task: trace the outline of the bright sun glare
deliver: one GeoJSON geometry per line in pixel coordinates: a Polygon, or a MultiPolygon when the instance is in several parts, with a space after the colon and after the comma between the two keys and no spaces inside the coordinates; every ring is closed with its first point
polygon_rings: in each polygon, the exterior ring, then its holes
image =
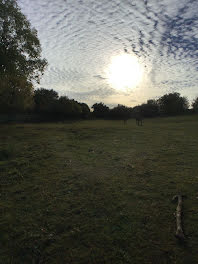
{"type": "Polygon", "coordinates": [[[137,57],[127,54],[124,54],[113,57],[109,66],[107,70],[107,77],[110,84],[114,88],[118,90],[125,90],[135,88],[140,82],[143,76],[143,69],[141,65],[138,61],[137,57]]]}

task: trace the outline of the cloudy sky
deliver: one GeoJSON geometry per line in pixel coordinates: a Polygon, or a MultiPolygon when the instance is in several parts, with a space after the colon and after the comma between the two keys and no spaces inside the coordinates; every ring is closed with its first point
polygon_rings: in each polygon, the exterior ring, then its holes
{"type": "Polygon", "coordinates": [[[56,90],[61,95],[66,95],[79,101],[88,103],[90,107],[93,103],[101,101],[110,106],[114,106],[118,103],[133,106],[152,98],[157,98],[163,94],[175,91],[187,96],[191,100],[198,95],[198,5],[198,0],[69,0],[18,0],[19,5],[31,23],[38,31],[38,35],[42,45],[43,55],[48,61],[49,65],[41,81],[40,87],[56,90]],[[116,85],[121,75],[127,78],[129,74],[134,81],[140,67],[142,76],[137,82],[127,83],[124,87],[116,85]],[[114,64],[115,58],[131,57],[136,60],[136,64],[131,66],[130,62],[124,65],[122,60],[118,60],[114,64]],[[108,74],[113,65],[118,67],[111,76],[108,74]]]}

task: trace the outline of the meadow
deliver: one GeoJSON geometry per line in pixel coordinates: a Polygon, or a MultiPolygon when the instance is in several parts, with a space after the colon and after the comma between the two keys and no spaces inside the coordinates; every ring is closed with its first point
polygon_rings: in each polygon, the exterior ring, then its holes
{"type": "Polygon", "coordinates": [[[121,121],[92,120],[67,123],[13,124],[1,124],[0,129],[0,178],[1,184],[0,215],[0,263],[5,264],[55,263],[94,264],[122,264],[130,263],[135,264],[198,263],[198,190],[197,186],[198,178],[198,116],[180,116],[176,117],[148,119],[144,120],[143,126],[136,126],[135,120],[129,120],[126,125],[121,121]],[[184,243],[179,243],[175,237],[175,210],[177,204],[172,202],[172,197],[178,193],[184,195],[183,224],[186,238],[184,243]]]}

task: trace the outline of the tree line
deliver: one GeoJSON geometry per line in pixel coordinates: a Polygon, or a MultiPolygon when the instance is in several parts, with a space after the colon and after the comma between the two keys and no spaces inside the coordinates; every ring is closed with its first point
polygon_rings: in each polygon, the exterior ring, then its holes
{"type": "Polygon", "coordinates": [[[78,102],[74,99],[70,99],[66,96],[59,96],[57,92],[53,90],[48,90],[43,88],[34,90],[34,84],[39,82],[47,65],[47,61],[41,57],[41,46],[38,38],[36,29],[32,28],[28,20],[22,13],[18,5],[16,0],[0,0],[0,114],[7,114],[26,113],[41,116],[48,120],[58,120],[82,118],[88,118],[92,117],[96,118],[127,119],[133,117],[138,113],[145,117],[153,117],[163,115],[176,115],[190,112],[198,112],[198,96],[194,101],[192,105],[193,110],[189,110],[189,103],[187,98],[183,97],[178,93],[172,93],[166,94],[156,100],[149,100],[145,103],[134,107],[127,107],[121,104],[111,109],[103,103],[95,103],[92,107],[93,111],[91,111],[87,104],[78,102]]]}
{"type": "Polygon", "coordinates": [[[152,98],[145,103],[133,107],[129,107],[119,104],[111,109],[102,102],[93,104],[91,111],[88,105],[69,98],[66,96],[59,96],[55,90],[51,89],[51,90],[41,88],[33,91],[31,99],[26,105],[28,107],[24,108],[23,100],[19,101],[21,95],[13,94],[12,104],[8,101],[3,101],[3,104],[0,104],[0,113],[3,114],[22,113],[35,114],[45,120],[50,120],[81,119],[97,118],[106,119],[115,119],[126,120],[140,115],[144,118],[148,118],[162,116],[172,116],[198,112],[198,97],[193,101],[191,110],[189,107],[189,103],[187,98],[181,96],[178,92],[166,94],[156,100],[152,98]]]}
{"type": "Polygon", "coordinates": [[[34,106],[31,110],[36,114],[45,116],[51,119],[60,120],[69,119],[84,118],[88,118],[90,114],[90,110],[87,104],[83,103],[80,103],[73,99],[70,99],[66,96],[61,96],[59,97],[57,92],[51,89],[52,90],[46,90],[48,89],[40,88],[42,89],[35,90],[33,98],[34,98],[34,106]]]}
{"type": "Polygon", "coordinates": [[[181,96],[179,93],[175,92],[173,93],[166,94],[156,100],[154,99],[147,100],[147,102],[133,107],[127,107],[123,105],[119,105],[111,109],[103,103],[97,103],[92,106],[93,110],[93,115],[97,118],[123,119],[127,119],[135,117],[140,114],[144,118],[148,118],[160,116],[172,116],[176,115],[189,114],[198,112],[198,97],[193,101],[191,110],[189,108],[190,104],[187,98],[181,96]]]}

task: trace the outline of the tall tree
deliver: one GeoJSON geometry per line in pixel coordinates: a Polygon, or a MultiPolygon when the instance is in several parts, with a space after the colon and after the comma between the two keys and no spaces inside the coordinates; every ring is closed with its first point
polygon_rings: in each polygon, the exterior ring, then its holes
{"type": "Polygon", "coordinates": [[[47,114],[48,113],[52,113],[56,107],[58,98],[58,93],[52,89],[50,90],[42,88],[35,90],[34,95],[35,109],[37,113],[47,114]]]}
{"type": "Polygon", "coordinates": [[[2,77],[0,77],[0,113],[7,113],[20,112],[24,112],[24,111],[32,108],[34,104],[33,97],[33,88],[32,83],[26,80],[26,78],[19,77],[15,76],[9,76],[11,75],[2,77]]]}
{"type": "Polygon", "coordinates": [[[98,118],[104,118],[108,117],[109,113],[109,107],[107,106],[102,103],[95,103],[92,107],[94,116],[98,118]]]}
{"type": "Polygon", "coordinates": [[[79,103],[81,107],[82,111],[82,118],[88,118],[90,114],[90,110],[88,105],[84,103],[79,103]]]}
{"type": "Polygon", "coordinates": [[[129,119],[132,115],[132,108],[127,107],[123,105],[118,104],[117,106],[110,110],[110,116],[115,119],[120,119],[125,120],[129,119]]]}
{"type": "Polygon", "coordinates": [[[80,104],[76,101],[72,99],[70,99],[66,96],[61,96],[58,101],[57,106],[57,114],[61,117],[65,119],[66,118],[80,118],[82,114],[82,109],[80,104]]]}
{"type": "Polygon", "coordinates": [[[151,99],[146,101],[148,102],[141,105],[140,106],[142,115],[145,117],[154,117],[158,115],[159,113],[159,108],[158,104],[156,100],[151,99]]]}
{"type": "Polygon", "coordinates": [[[166,94],[165,95],[158,99],[159,108],[161,113],[168,115],[181,114],[185,112],[188,108],[189,107],[189,103],[186,97],[181,97],[180,94],[175,92],[176,93],[172,93],[166,94]]]}
{"type": "MultiPolygon", "coordinates": [[[[29,22],[26,18],[22,13],[17,4],[16,0],[0,0],[0,73],[1,79],[6,85],[4,83],[4,88],[0,85],[1,100],[6,100],[6,98],[3,98],[2,91],[6,87],[8,94],[10,90],[10,96],[15,96],[12,92],[12,86],[9,85],[17,78],[18,80],[23,79],[23,85],[19,89],[23,89],[28,86],[34,81],[39,82],[41,75],[42,75],[47,64],[46,60],[41,58],[41,47],[40,42],[38,38],[36,29],[32,28],[29,22]],[[25,80],[27,85],[24,85],[25,80]]],[[[32,90],[29,94],[30,98],[32,95],[32,90]]],[[[13,102],[15,101],[13,97],[13,102]]]]}

